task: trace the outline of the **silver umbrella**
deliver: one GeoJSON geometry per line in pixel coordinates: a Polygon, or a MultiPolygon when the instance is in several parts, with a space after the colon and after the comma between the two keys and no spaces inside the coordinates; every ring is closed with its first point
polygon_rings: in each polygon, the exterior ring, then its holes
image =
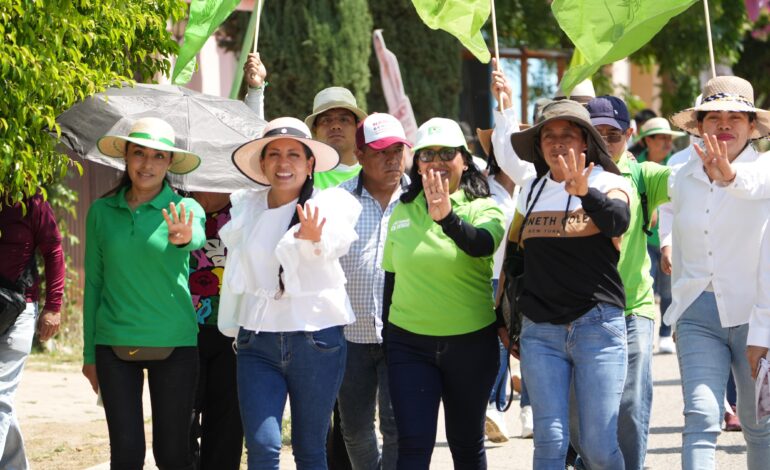
{"type": "Polygon", "coordinates": [[[134,87],[110,88],[103,93],[96,94],[75,105],[57,117],[56,121],[62,130],[61,142],[79,157],[120,169],[124,169],[124,159],[108,157],[100,153],[96,146],[98,139],[107,134],[126,135],[134,121],[143,117],[158,117],[167,121],[175,130],[177,147],[190,151],[201,157],[201,165],[194,171],[185,175],[169,174],[173,186],[188,191],[231,192],[243,188],[254,187],[254,183],[241,174],[231,162],[231,153],[244,143],[260,136],[266,123],[242,102],[225,98],[202,94],[180,86],[138,84],[134,87]]]}

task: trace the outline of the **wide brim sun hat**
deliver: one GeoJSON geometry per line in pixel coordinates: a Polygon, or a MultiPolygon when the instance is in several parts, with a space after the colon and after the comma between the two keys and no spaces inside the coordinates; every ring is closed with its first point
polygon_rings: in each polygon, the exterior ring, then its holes
{"type": "Polygon", "coordinates": [[[274,140],[285,139],[295,140],[309,147],[315,159],[314,173],[329,171],[338,165],[340,156],[333,147],[311,138],[310,131],[306,125],[297,118],[287,117],[282,117],[270,121],[264,129],[262,137],[245,143],[233,152],[232,159],[235,167],[248,178],[257,183],[264,186],[270,186],[269,181],[262,171],[260,164],[260,157],[265,146],[274,140]]]}
{"type": "Polygon", "coordinates": [[[315,120],[317,116],[331,109],[340,108],[345,109],[353,113],[357,118],[359,122],[367,117],[367,113],[358,107],[356,99],[348,89],[341,87],[330,87],[320,91],[314,98],[313,109],[312,113],[304,119],[304,123],[311,130],[314,126],[315,120]]]}
{"type": "Polygon", "coordinates": [[[511,142],[514,149],[519,158],[534,163],[538,163],[538,159],[542,159],[544,164],[544,158],[541,154],[539,136],[543,127],[550,122],[558,120],[566,120],[576,124],[586,131],[587,137],[586,165],[590,162],[601,166],[606,171],[620,175],[620,171],[609,154],[598,131],[592,126],[589,113],[585,107],[576,101],[568,100],[558,100],[550,103],[544,107],[540,120],[531,128],[511,134],[511,142]]]}
{"type": "Polygon", "coordinates": [[[770,133],[770,111],[754,107],[754,94],[752,84],[740,77],[730,76],[721,76],[710,79],[704,87],[702,94],[702,100],[700,104],[677,113],[671,117],[671,121],[675,126],[696,137],[701,137],[698,129],[697,112],[719,111],[755,113],[756,117],[754,129],[748,138],[753,140],[767,137],[770,133]]]}
{"type": "Polygon", "coordinates": [[[175,133],[172,126],[160,118],[146,117],[137,120],[132,126],[127,136],[117,135],[105,135],[97,141],[97,147],[100,152],[107,156],[115,158],[125,158],[126,147],[129,142],[149,148],[172,153],[172,161],[168,171],[177,174],[186,174],[196,169],[201,163],[200,157],[188,151],[175,147],[175,133]]]}
{"type": "Polygon", "coordinates": [[[639,135],[634,138],[635,142],[639,141],[646,137],[656,135],[669,135],[673,137],[679,137],[688,135],[684,132],[672,130],[668,120],[661,117],[655,117],[657,118],[652,118],[646,121],[641,127],[639,135]]]}

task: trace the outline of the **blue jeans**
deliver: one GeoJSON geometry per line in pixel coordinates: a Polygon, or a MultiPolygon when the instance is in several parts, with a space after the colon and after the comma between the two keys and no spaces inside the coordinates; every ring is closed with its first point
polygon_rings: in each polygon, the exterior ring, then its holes
{"type": "Polygon", "coordinates": [[[626,470],[643,470],[646,453],[653,393],[653,385],[651,365],[654,331],[654,320],[630,314],[625,317],[626,322],[628,361],[626,379],[620,404],[620,412],[618,422],[618,437],[620,448],[624,456],[626,470]]]}
{"type": "Polygon", "coordinates": [[[402,470],[425,470],[429,468],[436,437],[439,406],[443,401],[447,439],[455,470],[486,470],[487,464],[484,443],[484,430],[485,414],[491,387],[497,371],[499,354],[496,329],[492,325],[476,332],[461,335],[441,337],[414,334],[389,324],[386,338],[388,370],[392,402],[398,430],[399,447],[397,469],[402,470]]]}
{"type": "Polygon", "coordinates": [[[766,469],[770,458],[770,418],[766,418],[759,423],[755,422],[754,405],[755,401],[754,382],[745,354],[748,324],[727,328],[721,326],[714,292],[703,292],[684,312],[677,322],[677,348],[684,399],[685,428],[683,434],[682,466],[684,470],[715,469],[715,452],[717,437],[720,433],[726,384],[731,367],[736,384],[738,397],[737,409],[747,447],[748,470],[766,469]]]}
{"type": "Polygon", "coordinates": [[[291,413],[291,439],[296,468],[300,470],[326,470],[326,438],[333,407],[343,377],[347,346],[341,325],[314,332],[287,332],[275,333],[240,330],[237,341],[237,370],[238,392],[247,451],[248,469],[253,470],[278,469],[281,444],[281,426],[287,395],[290,401],[291,413]]]}
{"type": "Polygon", "coordinates": [[[654,281],[653,288],[654,292],[660,297],[660,305],[661,319],[659,329],[659,337],[667,337],[671,336],[671,327],[662,322],[662,317],[672,302],[671,283],[671,276],[663,272],[660,268],[661,253],[659,247],[648,245],[647,249],[651,262],[651,266],[650,273],[654,281]]]}
{"type": "Polygon", "coordinates": [[[14,398],[16,390],[20,382],[23,368],[31,349],[35,329],[37,312],[36,304],[28,303],[25,309],[6,333],[0,337],[0,449],[2,453],[0,460],[0,469],[21,470],[28,468],[22,436],[14,406],[14,398]]]}
{"type": "Polygon", "coordinates": [[[338,405],[343,436],[353,470],[395,470],[398,448],[396,424],[391,404],[386,362],[382,344],[363,344],[347,342],[347,360],[344,377],[338,395],[338,405]],[[383,436],[383,450],[380,456],[374,423],[376,405],[379,406],[380,430],[383,436]]]}
{"type": "Polygon", "coordinates": [[[522,371],[530,394],[534,420],[534,470],[563,470],[569,442],[569,404],[570,386],[573,379],[578,411],[582,457],[592,469],[624,470],[624,460],[618,444],[618,413],[626,372],[626,325],[621,307],[600,303],[571,324],[535,323],[524,317],[521,341],[522,371]]]}
{"type": "Polygon", "coordinates": [[[499,358],[500,364],[495,381],[492,388],[489,400],[489,404],[495,405],[501,409],[507,404],[508,362],[508,352],[500,340],[498,338],[499,352],[499,358]]]}

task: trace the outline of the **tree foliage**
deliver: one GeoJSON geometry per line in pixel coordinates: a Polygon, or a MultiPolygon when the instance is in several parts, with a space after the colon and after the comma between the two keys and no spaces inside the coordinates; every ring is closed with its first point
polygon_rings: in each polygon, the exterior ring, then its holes
{"type": "MultiPolygon", "coordinates": [[[[458,40],[446,32],[432,30],[425,25],[419,17],[410,0],[392,0],[387,2],[377,1],[369,1],[375,29],[382,29],[386,45],[398,58],[405,90],[410,99],[418,125],[433,116],[441,116],[454,119],[458,118],[459,95],[462,88],[461,55],[461,46],[458,40]]],[[[388,111],[381,87],[379,67],[375,54],[371,56],[370,65],[372,72],[372,88],[367,98],[369,109],[384,112],[388,111]]],[[[368,35],[369,45],[372,35],[368,35]]]]}
{"type": "Polygon", "coordinates": [[[292,116],[302,118],[311,113],[314,95],[322,89],[331,86],[342,86],[351,90],[361,106],[365,109],[370,75],[368,62],[371,49],[370,34],[372,23],[366,0],[318,0],[311,2],[297,0],[265,1],[260,28],[259,50],[268,70],[270,84],[266,94],[266,114],[273,117],[292,116]]]}
{"type": "MultiPolygon", "coordinates": [[[[631,61],[643,66],[657,64],[659,73],[663,78],[662,111],[665,115],[690,106],[700,91],[699,74],[709,68],[709,60],[703,2],[697,2],[686,11],[673,19],[646,45],[630,57],[631,61]]],[[[736,65],[735,72],[756,84],[768,83],[766,63],[755,59],[770,56],[766,43],[747,34],[750,25],[747,19],[744,0],[709,0],[712,34],[717,61],[729,65],[736,65]]],[[[497,3],[498,27],[502,43],[511,46],[523,46],[536,49],[545,48],[569,49],[574,47],[559,27],[551,11],[542,0],[513,0],[497,3]]]]}
{"type": "Polygon", "coordinates": [[[70,160],[55,150],[55,141],[48,136],[48,130],[59,131],[55,121],[56,116],[86,96],[132,80],[149,81],[156,73],[168,73],[171,64],[165,57],[176,53],[178,47],[167,31],[167,21],[183,18],[186,4],[180,0],[131,0],[113,1],[91,0],[0,0],[0,82],[2,93],[0,100],[0,196],[9,201],[19,201],[26,195],[34,194],[39,187],[65,175],[70,160]]]}
{"type": "MultiPolygon", "coordinates": [[[[631,60],[642,65],[658,64],[660,74],[664,79],[664,87],[662,95],[662,114],[666,115],[691,106],[695,98],[701,91],[699,79],[701,72],[710,70],[705,15],[702,2],[697,2],[686,11],[675,17],[646,45],[631,56],[631,60]]],[[[744,0],[710,0],[709,4],[714,51],[717,62],[732,66],[740,59],[743,52],[743,40],[750,25],[747,18],[744,0]]],[[[744,77],[752,81],[755,77],[744,77]]]]}

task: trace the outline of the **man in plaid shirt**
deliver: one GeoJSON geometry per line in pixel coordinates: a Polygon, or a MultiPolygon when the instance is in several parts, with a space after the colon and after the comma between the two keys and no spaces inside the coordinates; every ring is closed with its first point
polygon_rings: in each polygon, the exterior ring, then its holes
{"type": "Polygon", "coordinates": [[[382,342],[382,302],[384,283],[384,272],[381,267],[382,255],[390,216],[405,186],[404,167],[409,145],[400,121],[388,114],[376,113],[367,117],[359,126],[356,133],[357,157],[362,167],[361,174],[339,186],[358,199],[362,206],[362,212],[356,227],[359,238],[353,243],[348,254],[340,259],[347,281],[347,291],[357,321],[345,327],[345,336],[348,342],[348,349],[346,369],[338,400],[343,434],[353,470],[395,469],[397,456],[397,431],[390,400],[385,359],[382,342]],[[383,449],[380,455],[374,426],[375,410],[379,406],[380,430],[383,436],[383,449]]]}

